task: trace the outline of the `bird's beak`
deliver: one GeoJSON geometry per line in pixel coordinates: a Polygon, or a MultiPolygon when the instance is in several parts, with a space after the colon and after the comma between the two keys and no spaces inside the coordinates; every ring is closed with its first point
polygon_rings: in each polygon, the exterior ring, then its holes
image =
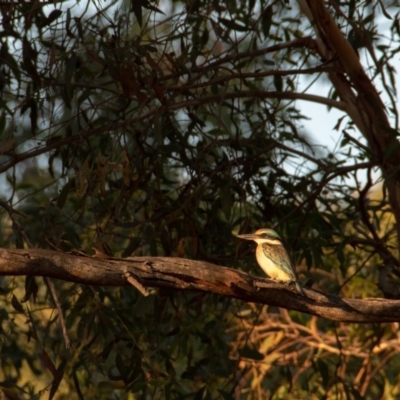
{"type": "Polygon", "coordinates": [[[248,240],[254,240],[260,237],[256,236],[258,235],[252,234],[243,234],[241,235],[237,235],[238,238],[248,240]]]}

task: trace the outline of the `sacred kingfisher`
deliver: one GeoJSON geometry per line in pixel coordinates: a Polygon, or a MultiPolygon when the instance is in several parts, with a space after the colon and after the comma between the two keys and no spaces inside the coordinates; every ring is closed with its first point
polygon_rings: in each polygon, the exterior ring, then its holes
{"type": "Polygon", "coordinates": [[[272,279],[284,282],[294,282],[298,291],[304,295],[304,291],[298,282],[294,267],[283,244],[279,235],[273,229],[259,229],[253,234],[249,234],[237,235],[238,238],[249,240],[254,240],[258,245],[256,249],[256,258],[259,265],[268,276],[272,279]]]}

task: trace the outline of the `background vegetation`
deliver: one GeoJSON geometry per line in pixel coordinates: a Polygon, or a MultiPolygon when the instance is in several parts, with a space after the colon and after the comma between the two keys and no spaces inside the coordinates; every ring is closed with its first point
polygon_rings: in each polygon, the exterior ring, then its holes
{"type": "MultiPolygon", "coordinates": [[[[347,297],[399,297],[398,233],[400,229],[398,114],[396,84],[400,47],[399,7],[396,1],[316,1],[308,9],[306,1],[170,1],[135,0],[131,2],[86,0],[77,2],[59,0],[48,2],[1,2],[0,69],[1,108],[0,125],[1,218],[0,245],[9,248],[43,248],[66,252],[73,250],[119,257],[147,255],[180,257],[202,260],[262,275],[255,263],[252,244],[239,242],[232,234],[269,226],[279,231],[294,256],[301,281],[313,277],[317,289],[347,297]],[[303,100],[342,111],[333,132],[328,124],[314,128],[320,136],[313,138],[304,129],[303,100]],[[322,10],[328,11],[339,30],[335,31],[322,10]],[[334,135],[336,145],[330,148],[324,139],[334,135]],[[356,53],[365,71],[360,70],[356,53]]],[[[58,281],[1,277],[0,385],[5,396],[19,398],[234,399],[398,398],[400,373],[398,323],[361,325],[332,322],[296,312],[200,293],[155,290],[146,298],[133,288],[92,287],[58,281]],[[67,350],[52,289],[57,293],[72,344],[67,350]]]]}

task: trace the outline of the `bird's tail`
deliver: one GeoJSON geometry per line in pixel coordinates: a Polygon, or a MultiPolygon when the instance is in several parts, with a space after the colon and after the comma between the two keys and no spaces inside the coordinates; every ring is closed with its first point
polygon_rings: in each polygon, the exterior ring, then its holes
{"type": "Polygon", "coordinates": [[[305,296],[305,293],[303,289],[299,283],[297,282],[299,281],[295,281],[295,284],[296,288],[301,295],[305,296]]]}

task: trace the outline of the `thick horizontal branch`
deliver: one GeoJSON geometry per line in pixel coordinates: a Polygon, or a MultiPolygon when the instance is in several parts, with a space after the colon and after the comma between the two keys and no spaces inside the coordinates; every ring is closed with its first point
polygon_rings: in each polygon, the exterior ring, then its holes
{"type": "Polygon", "coordinates": [[[400,321],[400,300],[376,299],[348,299],[305,288],[306,296],[300,295],[293,286],[255,277],[240,271],[200,261],[168,257],[137,257],[121,259],[107,259],[68,254],[49,250],[33,249],[0,249],[0,275],[7,276],[21,275],[50,277],[83,284],[110,286],[123,286],[132,285],[138,288],[143,287],[142,293],[145,293],[144,287],[167,288],[178,290],[192,290],[240,299],[244,301],[260,303],[298,311],[337,321],[346,322],[371,323],[400,321]]]}

